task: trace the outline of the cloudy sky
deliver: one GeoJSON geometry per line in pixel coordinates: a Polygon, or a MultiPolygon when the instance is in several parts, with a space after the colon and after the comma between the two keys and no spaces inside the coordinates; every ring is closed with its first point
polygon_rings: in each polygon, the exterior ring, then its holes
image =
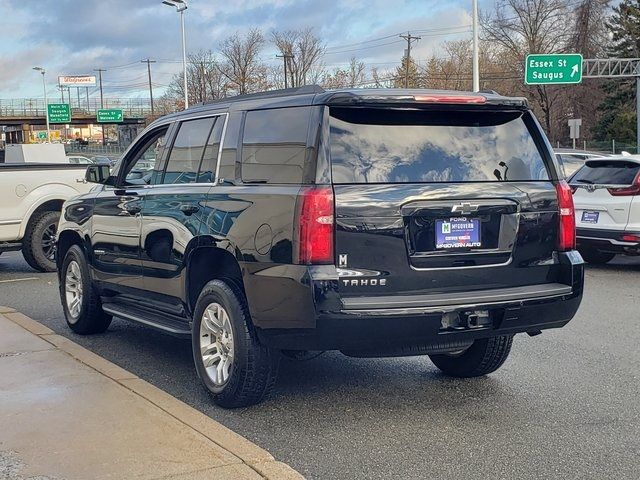
{"type": "MultiPolygon", "coordinates": [[[[146,66],[139,61],[148,57],[157,61],[152,67],[155,92],[159,95],[181,66],[179,15],[171,7],[161,4],[161,0],[0,0],[1,9],[0,24],[0,99],[42,97],[42,87],[33,65],[46,67],[50,95],[59,95],[56,85],[57,75],[88,74],[100,67],[108,70],[104,75],[105,95],[110,97],[131,96],[147,97],[146,66]]],[[[267,34],[273,30],[298,29],[313,26],[328,48],[324,60],[329,69],[345,64],[354,55],[370,66],[393,68],[399,63],[405,44],[397,35],[401,32],[409,31],[423,37],[414,47],[414,58],[422,60],[438,51],[438,45],[445,39],[470,38],[470,0],[322,0],[190,0],[186,16],[187,50],[209,49],[216,50],[223,39],[232,34],[257,27],[267,34]]],[[[274,46],[267,44],[260,57],[267,62],[276,62],[274,46]]],[[[480,6],[490,5],[492,0],[482,0],[480,6]]],[[[97,95],[96,89],[92,89],[91,95],[97,95]]]]}

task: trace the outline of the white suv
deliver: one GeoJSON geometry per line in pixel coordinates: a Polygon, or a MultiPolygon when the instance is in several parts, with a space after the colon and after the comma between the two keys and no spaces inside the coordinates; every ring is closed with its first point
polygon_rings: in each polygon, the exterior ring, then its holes
{"type": "Polygon", "coordinates": [[[574,196],[578,248],[585,260],[590,263],[607,263],[617,254],[640,255],[640,156],[616,156],[594,160],[588,160],[569,180],[574,196]]]}

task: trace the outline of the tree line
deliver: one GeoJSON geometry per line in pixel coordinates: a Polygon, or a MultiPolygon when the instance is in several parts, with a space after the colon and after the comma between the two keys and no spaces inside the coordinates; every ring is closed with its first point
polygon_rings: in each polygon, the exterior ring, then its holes
{"type": "MultiPolygon", "coordinates": [[[[552,142],[568,142],[568,118],[583,118],[583,139],[635,143],[635,79],[609,80],[585,79],[580,85],[546,85],[526,86],[523,81],[525,56],[531,53],[581,53],[584,58],[640,58],[640,0],[622,0],[612,8],[609,0],[498,0],[493,11],[483,13],[481,19],[480,62],[481,90],[492,90],[502,94],[527,98],[552,142]]],[[[203,50],[188,55],[187,76],[190,103],[206,102],[240,94],[316,83],[326,88],[363,87],[404,87],[406,81],[411,88],[472,90],[471,40],[442,41],[437,53],[426,59],[401,56],[398,67],[389,69],[368,68],[363,61],[353,56],[344,66],[329,68],[324,61],[326,45],[312,28],[298,30],[274,31],[267,35],[257,29],[235,34],[224,40],[217,51],[203,50]],[[281,63],[266,62],[263,56],[267,46],[275,47],[281,63]]],[[[179,108],[183,94],[182,75],[175,75],[157,109],[162,113],[179,108]]]]}

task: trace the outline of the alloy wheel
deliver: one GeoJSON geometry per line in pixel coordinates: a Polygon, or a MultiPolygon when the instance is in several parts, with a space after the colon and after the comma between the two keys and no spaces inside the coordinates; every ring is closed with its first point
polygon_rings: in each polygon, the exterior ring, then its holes
{"type": "Polygon", "coordinates": [[[54,261],[55,257],[56,243],[57,223],[52,223],[45,229],[42,235],[41,243],[44,255],[49,261],[54,261]]]}
{"type": "Polygon", "coordinates": [[[205,308],[200,325],[200,351],[203,364],[208,377],[217,386],[221,386],[225,384],[229,378],[234,358],[234,341],[231,323],[229,316],[223,306],[218,303],[211,303],[205,308]]]}
{"type": "Polygon", "coordinates": [[[71,317],[70,322],[73,323],[80,316],[83,296],[82,276],[79,264],[73,259],[67,266],[65,278],[65,298],[68,311],[71,317]]]}

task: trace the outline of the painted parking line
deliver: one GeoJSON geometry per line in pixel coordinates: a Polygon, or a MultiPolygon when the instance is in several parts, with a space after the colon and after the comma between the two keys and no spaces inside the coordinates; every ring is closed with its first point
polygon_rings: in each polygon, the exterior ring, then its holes
{"type": "Polygon", "coordinates": [[[39,278],[37,277],[28,277],[24,278],[18,278],[14,279],[0,280],[0,284],[3,283],[10,283],[15,282],[28,281],[39,280],[39,278]]]}

